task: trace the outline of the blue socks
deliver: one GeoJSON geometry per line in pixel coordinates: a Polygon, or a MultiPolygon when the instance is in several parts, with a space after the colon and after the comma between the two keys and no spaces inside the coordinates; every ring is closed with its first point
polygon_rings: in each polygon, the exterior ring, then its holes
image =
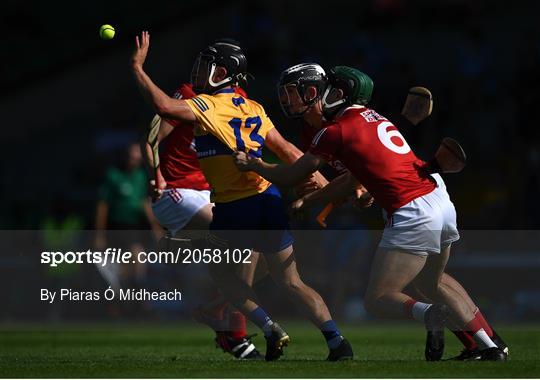
{"type": "Polygon", "coordinates": [[[271,336],[271,327],[273,324],[273,322],[263,309],[261,307],[257,307],[256,309],[249,313],[248,318],[260,328],[263,330],[265,336],[271,336]]]}
{"type": "Polygon", "coordinates": [[[344,339],[341,334],[333,320],[328,321],[323,323],[320,327],[320,329],[328,345],[329,349],[333,349],[337,348],[344,339]]]}
{"type": "MultiPolygon", "coordinates": [[[[338,347],[344,339],[341,334],[333,320],[330,320],[320,325],[320,329],[328,345],[329,349],[334,349],[338,347]]],[[[260,328],[261,328],[265,336],[271,336],[273,322],[267,314],[261,307],[257,307],[256,309],[249,313],[248,318],[260,328]]]]}

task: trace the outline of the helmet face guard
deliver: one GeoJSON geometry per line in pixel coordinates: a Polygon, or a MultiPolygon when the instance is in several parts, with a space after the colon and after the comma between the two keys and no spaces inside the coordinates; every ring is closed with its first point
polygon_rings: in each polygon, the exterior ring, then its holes
{"type": "Polygon", "coordinates": [[[306,102],[300,88],[297,83],[292,82],[284,85],[278,85],[278,95],[280,103],[282,110],[287,117],[292,118],[300,118],[308,111],[310,107],[317,99],[316,97],[314,101],[306,102]]]}
{"type": "Polygon", "coordinates": [[[198,93],[205,93],[209,87],[209,83],[208,79],[210,74],[211,69],[210,69],[214,59],[212,56],[207,56],[200,54],[195,61],[192,68],[191,75],[191,82],[193,86],[194,91],[198,93]]]}
{"type": "Polygon", "coordinates": [[[373,88],[373,82],[369,76],[358,70],[350,67],[342,66],[337,66],[330,70],[327,87],[322,98],[322,108],[325,119],[330,120],[342,109],[353,104],[363,105],[367,105],[371,99],[373,88]]]}
{"type": "Polygon", "coordinates": [[[282,72],[277,88],[281,106],[284,113],[287,117],[296,118],[302,117],[305,113],[309,111],[312,106],[318,102],[321,97],[322,91],[325,85],[325,74],[324,70],[320,65],[313,63],[303,63],[291,67],[282,72]],[[310,99],[306,98],[308,87],[314,87],[317,91],[317,95],[310,99]]]}
{"type": "Polygon", "coordinates": [[[199,54],[193,65],[191,75],[191,82],[195,91],[199,93],[211,93],[217,90],[224,85],[232,82],[233,78],[229,76],[218,82],[214,82],[213,78],[217,65],[215,61],[215,57],[211,55],[199,54]]]}
{"type": "Polygon", "coordinates": [[[329,84],[324,93],[322,97],[322,107],[324,116],[328,120],[336,113],[337,113],[347,101],[346,97],[341,97],[339,93],[339,89],[329,84]]]}
{"type": "Polygon", "coordinates": [[[330,84],[325,90],[321,101],[323,110],[330,113],[335,110],[339,110],[343,104],[348,100],[343,97],[340,97],[338,88],[333,86],[330,84]]]}

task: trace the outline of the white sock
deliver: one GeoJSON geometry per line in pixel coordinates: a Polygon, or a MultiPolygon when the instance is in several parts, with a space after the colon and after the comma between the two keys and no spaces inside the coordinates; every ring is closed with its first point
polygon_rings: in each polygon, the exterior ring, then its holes
{"type": "Polygon", "coordinates": [[[488,348],[497,347],[497,346],[491,339],[487,334],[483,328],[479,330],[472,336],[478,345],[480,349],[486,349],[488,348]]]}
{"type": "Polygon", "coordinates": [[[427,311],[432,305],[432,304],[425,303],[416,301],[414,304],[411,311],[414,319],[421,322],[424,322],[424,317],[427,311]]]}

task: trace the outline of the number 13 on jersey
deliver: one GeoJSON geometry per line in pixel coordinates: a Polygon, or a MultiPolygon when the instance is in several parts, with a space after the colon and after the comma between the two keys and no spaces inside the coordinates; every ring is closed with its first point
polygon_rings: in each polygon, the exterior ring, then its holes
{"type": "Polygon", "coordinates": [[[248,153],[253,156],[259,158],[262,156],[262,148],[264,144],[264,140],[263,136],[259,135],[259,131],[262,125],[262,121],[260,116],[246,118],[245,122],[239,118],[233,118],[228,123],[231,128],[233,128],[236,141],[236,149],[239,151],[246,151],[246,143],[242,137],[242,130],[245,129],[251,130],[249,136],[250,141],[247,142],[249,149],[248,153]]]}

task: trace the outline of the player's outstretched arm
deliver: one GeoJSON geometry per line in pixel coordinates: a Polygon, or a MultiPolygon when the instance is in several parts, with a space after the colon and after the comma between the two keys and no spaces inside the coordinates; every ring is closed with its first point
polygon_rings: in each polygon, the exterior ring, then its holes
{"type": "Polygon", "coordinates": [[[131,67],[137,84],[144,98],[154,109],[158,115],[170,119],[174,119],[189,122],[195,122],[196,118],[194,113],[184,100],[171,98],[155,84],[145,72],[143,68],[150,44],[150,34],[146,31],[142,31],[140,38],[136,35],[136,46],[131,59],[131,67]]]}
{"type": "Polygon", "coordinates": [[[244,152],[233,152],[233,161],[240,171],[254,171],[271,182],[285,186],[293,186],[306,179],[326,162],[318,157],[310,153],[306,153],[291,165],[279,165],[267,163],[260,159],[252,157],[244,152]]]}
{"type": "Polygon", "coordinates": [[[265,140],[265,147],[269,148],[280,160],[287,164],[292,164],[299,158],[303,155],[303,152],[299,150],[296,146],[285,139],[279,132],[276,128],[272,128],[267,134],[265,140]]]}
{"type": "MultiPolygon", "coordinates": [[[[283,137],[276,128],[272,128],[268,133],[265,140],[265,147],[267,147],[282,161],[287,164],[291,164],[298,160],[303,154],[303,152],[290,142],[283,137]]],[[[325,177],[317,171],[304,183],[295,189],[303,195],[321,188],[329,184],[325,177]]]]}
{"type": "Polygon", "coordinates": [[[347,172],[339,176],[333,180],[326,186],[314,192],[308,194],[296,201],[297,205],[296,208],[308,208],[320,204],[327,204],[332,202],[341,201],[350,196],[354,195],[356,188],[357,190],[358,183],[351,173],[347,172]]]}

